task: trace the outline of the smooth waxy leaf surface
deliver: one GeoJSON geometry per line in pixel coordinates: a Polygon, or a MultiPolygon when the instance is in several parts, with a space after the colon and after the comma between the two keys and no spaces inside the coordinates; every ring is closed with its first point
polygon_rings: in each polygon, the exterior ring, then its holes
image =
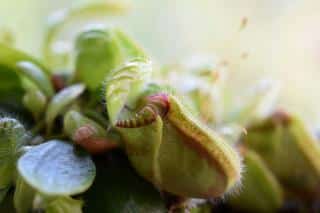
{"type": "Polygon", "coordinates": [[[34,89],[36,90],[31,90],[27,91],[23,98],[23,103],[26,108],[32,113],[34,118],[37,120],[38,120],[44,111],[47,103],[47,99],[45,95],[39,90],[38,90],[34,89]]]}
{"type": "Polygon", "coordinates": [[[37,85],[40,90],[47,96],[50,97],[54,94],[54,90],[51,82],[48,75],[43,71],[40,67],[33,63],[28,61],[22,61],[18,63],[17,63],[16,67],[21,71],[21,73],[37,85]]]}
{"type": "Polygon", "coordinates": [[[18,171],[25,181],[38,191],[47,195],[73,195],[81,193],[87,190],[93,182],[95,175],[95,166],[88,155],[76,153],[73,146],[69,143],[57,140],[52,140],[33,148],[21,157],[18,162],[18,171]]]}
{"type": "Polygon", "coordinates": [[[77,84],[66,88],[61,91],[53,97],[48,106],[46,114],[46,121],[49,131],[51,130],[53,122],[58,115],[63,112],[67,106],[71,104],[84,92],[85,88],[86,87],[82,84],[77,84]]]}

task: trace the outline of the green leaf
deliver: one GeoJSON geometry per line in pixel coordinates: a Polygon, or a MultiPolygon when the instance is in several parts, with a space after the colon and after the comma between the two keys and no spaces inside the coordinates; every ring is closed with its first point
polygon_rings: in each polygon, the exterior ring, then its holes
{"type": "Polygon", "coordinates": [[[246,168],[243,178],[241,190],[238,194],[231,197],[230,200],[231,203],[236,206],[240,209],[246,210],[252,212],[276,212],[281,206],[283,202],[283,193],[280,185],[276,178],[268,168],[260,157],[255,152],[251,151],[246,151],[244,158],[244,161],[246,168]]]}
{"type": "Polygon", "coordinates": [[[10,187],[5,187],[7,188],[0,189],[0,205],[6,196],[8,191],[9,191],[10,187]]]}
{"type": "Polygon", "coordinates": [[[15,208],[18,213],[27,213],[31,211],[29,210],[32,210],[33,203],[35,196],[36,193],[34,189],[31,187],[19,176],[17,179],[15,187],[14,198],[14,204],[15,208]]]}
{"type": "Polygon", "coordinates": [[[21,147],[25,144],[27,137],[25,129],[17,120],[10,118],[0,118],[0,178],[0,190],[11,186],[16,171],[15,170],[16,161],[19,156],[19,151],[21,147]]]}
{"type": "Polygon", "coordinates": [[[161,170],[159,162],[159,151],[161,147],[163,140],[163,121],[159,115],[152,124],[143,127],[137,128],[118,128],[122,138],[125,143],[125,149],[127,153],[128,158],[133,166],[137,172],[147,180],[150,181],[156,185],[161,185],[161,170]]]}
{"type": "Polygon", "coordinates": [[[188,111],[183,103],[176,96],[162,94],[151,96],[154,100],[163,102],[161,107],[154,110],[161,115],[161,110],[166,110],[163,117],[158,116],[156,120],[151,123],[133,128],[123,128],[119,124],[119,128],[129,159],[137,172],[162,190],[184,197],[208,198],[221,196],[237,185],[241,176],[241,161],[238,155],[226,141],[217,134],[202,123],[188,111]]]}
{"type": "Polygon", "coordinates": [[[17,74],[14,72],[9,68],[5,66],[0,64],[0,70],[1,82],[0,87],[1,91],[8,91],[14,89],[20,89],[21,87],[21,82],[17,74]]]}
{"type": "Polygon", "coordinates": [[[88,125],[92,127],[96,130],[96,136],[101,137],[106,137],[106,131],[104,128],[94,121],[78,112],[73,110],[67,112],[64,117],[64,131],[71,139],[77,129],[83,126],[88,125]]]}
{"type": "Polygon", "coordinates": [[[161,173],[161,188],[181,196],[204,198],[221,196],[233,188],[237,187],[237,183],[240,181],[242,168],[241,160],[237,152],[221,137],[214,131],[202,123],[198,118],[193,116],[179,99],[172,95],[168,95],[168,101],[170,104],[170,108],[166,116],[163,120],[164,124],[161,147],[158,156],[158,161],[161,173]],[[189,171],[198,171],[191,175],[189,171]]]}
{"type": "Polygon", "coordinates": [[[26,108],[32,113],[35,120],[39,120],[40,117],[45,110],[46,105],[47,103],[47,99],[46,97],[40,90],[34,89],[35,90],[31,90],[27,91],[23,98],[23,103],[26,108]]]}
{"type": "Polygon", "coordinates": [[[97,212],[102,213],[158,213],[167,212],[164,202],[159,193],[152,185],[146,182],[140,177],[136,175],[135,171],[131,168],[129,163],[125,156],[117,152],[108,153],[108,158],[103,158],[97,161],[97,177],[92,187],[86,193],[84,198],[86,203],[84,208],[84,212],[89,213],[93,213],[97,212]]]}
{"type": "Polygon", "coordinates": [[[34,83],[35,83],[40,90],[48,97],[51,97],[54,93],[53,85],[52,84],[49,77],[40,67],[33,63],[28,61],[21,61],[16,64],[17,69],[21,71],[20,72],[34,83]]]}
{"type": "Polygon", "coordinates": [[[22,86],[21,80],[18,75],[9,68],[0,64],[0,76],[1,80],[0,89],[0,105],[20,105],[21,107],[21,102],[24,91],[23,87],[22,86]]]}
{"type": "Polygon", "coordinates": [[[115,70],[107,77],[106,84],[106,91],[105,95],[108,114],[112,124],[115,124],[118,118],[121,111],[126,104],[130,105],[134,105],[138,96],[139,96],[145,87],[151,74],[152,69],[151,62],[147,60],[140,60],[136,59],[128,62],[119,68],[115,70]]]}
{"type": "Polygon", "coordinates": [[[46,114],[46,123],[48,128],[48,132],[50,132],[52,128],[53,123],[56,117],[65,110],[65,108],[71,104],[84,92],[85,88],[86,87],[82,84],[78,84],[65,88],[53,97],[48,106],[46,114]]]}
{"type": "MultiPolygon", "coordinates": [[[[24,53],[7,46],[0,44],[0,66],[7,68],[7,71],[15,72],[19,77],[19,78],[24,77],[37,85],[45,94],[49,96],[53,95],[53,88],[49,78],[49,71],[41,64],[36,60],[30,56],[24,53]]],[[[1,72],[0,70],[0,74],[2,74],[1,72]]]]}
{"type": "Polygon", "coordinates": [[[289,114],[284,116],[277,112],[265,120],[255,124],[249,128],[247,137],[244,137],[244,141],[245,145],[257,152],[263,159],[276,177],[289,188],[295,191],[303,190],[303,191],[311,193],[317,193],[316,189],[320,182],[320,147],[313,135],[308,129],[306,124],[297,116],[289,114]]]}
{"type": "Polygon", "coordinates": [[[55,199],[51,202],[50,202],[46,208],[46,213],[82,213],[82,210],[83,202],[79,200],[72,199],[71,197],[60,197],[56,199],[55,199]]]}
{"type": "Polygon", "coordinates": [[[104,80],[108,73],[113,69],[120,64],[122,58],[120,48],[116,40],[113,30],[102,31],[98,30],[91,30],[83,33],[77,38],[76,47],[76,68],[75,79],[85,83],[87,87],[91,90],[95,90],[101,87],[104,80]]]}
{"type": "Polygon", "coordinates": [[[46,195],[63,195],[67,196],[81,193],[87,190],[93,182],[95,175],[95,166],[88,155],[83,154],[81,155],[76,153],[72,145],[63,141],[55,140],[50,141],[34,147],[20,158],[18,162],[18,171],[25,181],[38,191],[46,195]]]}
{"type": "Polygon", "coordinates": [[[120,15],[127,11],[128,7],[129,6],[122,1],[119,1],[103,0],[105,1],[91,2],[87,4],[82,4],[74,5],[74,7],[68,8],[64,10],[58,11],[51,16],[48,21],[48,25],[43,47],[43,53],[45,58],[45,62],[51,67],[57,68],[59,66],[65,66],[69,63],[70,54],[73,48],[73,42],[75,38],[78,34],[79,30],[74,29],[73,25],[77,24],[77,29],[83,30],[83,27],[79,27],[79,23],[76,22],[86,20],[86,23],[91,23],[89,22],[98,19],[100,24],[104,24],[103,19],[104,17],[116,15],[120,15]],[[63,40],[60,38],[62,34],[67,35],[67,39],[65,35],[63,40]]]}
{"type": "Polygon", "coordinates": [[[45,94],[49,96],[53,94],[53,91],[50,80],[49,82],[48,70],[36,60],[30,56],[24,53],[7,46],[3,44],[0,44],[0,75],[1,79],[0,92],[0,104],[5,102],[5,104],[14,102],[21,103],[21,98],[23,91],[23,81],[21,80],[27,79],[32,82],[39,86],[39,88],[44,90],[45,94]]]}
{"type": "Polygon", "coordinates": [[[147,56],[144,50],[131,38],[125,33],[119,29],[115,29],[114,32],[114,33],[119,44],[120,45],[124,55],[126,56],[127,60],[134,58],[147,58],[147,56]]]}
{"type": "Polygon", "coordinates": [[[13,70],[17,69],[16,65],[20,62],[25,61],[29,62],[40,68],[44,73],[49,74],[49,72],[42,64],[32,57],[25,53],[5,45],[5,44],[0,43],[0,65],[5,66],[13,70]]]}

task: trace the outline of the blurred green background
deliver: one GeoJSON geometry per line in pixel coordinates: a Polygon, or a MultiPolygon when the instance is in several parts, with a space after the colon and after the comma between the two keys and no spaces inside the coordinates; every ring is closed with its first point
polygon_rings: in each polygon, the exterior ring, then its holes
{"type": "MultiPolygon", "coordinates": [[[[195,53],[212,53],[229,62],[230,80],[234,85],[235,89],[248,87],[256,80],[266,76],[279,80],[282,85],[282,104],[292,110],[299,112],[312,124],[320,124],[319,102],[320,56],[320,1],[304,0],[160,0],[131,0],[132,9],[128,15],[111,21],[121,26],[143,45],[156,60],[162,63],[170,63],[195,53]],[[247,19],[247,27],[239,33],[239,27],[243,18],[247,19]]],[[[8,29],[16,35],[16,46],[34,55],[39,56],[41,43],[45,28],[48,14],[79,1],[80,0],[1,0],[0,7],[0,29],[8,29]]]]}

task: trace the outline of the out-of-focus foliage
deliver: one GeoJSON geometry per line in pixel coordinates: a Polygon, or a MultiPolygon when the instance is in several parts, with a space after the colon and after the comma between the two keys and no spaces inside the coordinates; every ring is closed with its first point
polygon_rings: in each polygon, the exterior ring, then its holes
{"type": "Polygon", "coordinates": [[[244,163],[246,166],[246,170],[243,177],[242,188],[240,193],[230,198],[230,202],[234,205],[241,209],[252,211],[263,212],[274,212],[278,210],[281,206],[283,202],[283,193],[281,187],[279,183],[272,173],[266,166],[263,161],[255,152],[251,151],[244,151],[244,163]]]}

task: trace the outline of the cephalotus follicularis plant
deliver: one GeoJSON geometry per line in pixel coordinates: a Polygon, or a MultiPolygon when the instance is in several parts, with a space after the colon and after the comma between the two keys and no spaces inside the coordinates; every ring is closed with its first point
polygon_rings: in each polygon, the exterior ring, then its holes
{"type": "Polygon", "coordinates": [[[37,60],[5,43],[0,43],[0,109],[13,113],[20,107],[19,113],[27,115],[29,125],[25,126],[17,119],[4,116],[0,118],[0,208],[11,199],[16,212],[36,211],[73,213],[99,206],[101,212],[124,212],[130,207],[138,212],[191,211],[210,211],[215,207],[206,201],[226,197],[225,202],[232,208],[251,211],[272,212],[281,209],[289,198],[304,200],[298,193],[308,194],[307,203],[319,195],[320,159],[319,145],[296,115],[276,112],[276,86],[265,82],[242,98],[243,104],[232,103],[227,107],[224,81],[225,67],[219,62],[214,63],[210,58],[200,62],[190,60],[174,66],[156,67],[149,56],[132,38],[117,28],[91,26],[65,42],[69,42],[68,48],[58,51],[60,33],[65,33],[70,22],[85,15],[119,14],[126,8],[120,3],[106,1],[73,7],[52,18],[45,39],[43,59],[37,60]],[[173,196],[182,201],[166,207],[165,198],[173,196]],[[62,68],[69,71],[63,74],[56,72],[62,68]],[[119,167],[112,159],[120,159],[119,167]],[[117,193],[123,194],[119,200],[117,193]]]}

